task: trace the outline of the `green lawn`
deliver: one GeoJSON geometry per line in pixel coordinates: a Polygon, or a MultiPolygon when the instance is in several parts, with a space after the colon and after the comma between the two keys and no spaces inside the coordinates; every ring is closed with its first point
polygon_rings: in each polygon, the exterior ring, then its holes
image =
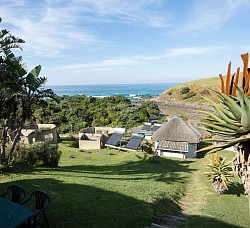
{"type": "MultiPolygon", "coordinates": [[[[184,227],[198,227],[211,228],[209,227],[218,228],[224,227],[227,228],[241,228],[239,227],[250,228],[250,216],[248,208],[248,201],[247,197],[243,195],[244,191],[243,187],[240,183],[240,181],[238,177],[231,178],[237,185],[230,186],[228,191],[221,195],[215,192],[211,185],[211,182],[208,182],[204,176],[204,172],[208,171],[206,167],[211,158],[211,155],[206,155],[208,156],[200,160],[196,163],[194,163],[194,169],[197,169],[199,171],[194,172],[194,176],[189,183],[187,189],[188,197],[188,201],[186,198],[185,212],[187,215],[187,221],[184,227]]],[[[224,158],[226,157],[228,161],[232,160],[234,153],[229,151],[224,151],[219,154],[224,158]]]]}
{"type": "Polygon", "coordinates": [[[50,208],[47,212],[51,227],[145,227],[155,220],[158,215],[165,212],[170,207],[174,205],[174,201],[183,191],[187,181],[191,175],[190,160],[179,160],[160,158],[158,163],[152,163],[152,157],[142,152],[124,152],[106,149],[102,150],[95,150],[87,152],[81,152],[77,149],[71,148],[61,143],[59,149],[63,151],[59,166],[57,169],[43,168],[39,168],[31,169],[27,167],[17,169],[13,172],[5,175],[1,175],[0,188],[1,193],[10,183],[17,183],[24,186],[29,193],[35,189],[42,189],[49,192],[52,200],[50,208]]]}
{"type": "MultiPolygon", "coordinates": [[[[243,194],[242,186],[233,186],[223,195],[218,195],[204,177],[205,165],[208,159],[179,160],[175,159],[159,158],[158,163],[152,163],[152,156],[139,152],[123,152],[109,149],[81,152],[77,149],[69,147],[65,142],[60,144],[60,150],[63,152],[58,169],[44,168],[17,167],[10,173],[0,175],[0,193],[11,183],[17,183],[24,186],[29,194],[33,189],[42,189],[49,192],[52,200],[51,205],[47,212],[51,227],[145,227],[154,222],[159,215],[166,214],[176,208],[176,201],[181,197],[185,200],[184,211],[186,213],[184,227],[249,227],[248,200],[243,194]],[[186,198],[181,194],[187,189],[186,198]]],[[[226,155],[231,158],[231,152],[226,155]]]]}

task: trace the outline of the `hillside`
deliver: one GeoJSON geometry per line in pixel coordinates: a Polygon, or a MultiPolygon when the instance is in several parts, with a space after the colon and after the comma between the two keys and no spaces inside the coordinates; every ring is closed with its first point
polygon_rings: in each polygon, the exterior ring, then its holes
{"type": "Polygon", "coordinates": [[[216,89],[220,88],[220,82],[219,77],[211,77],[213,78],[208,78],[196,80],[184,83],[173,88],[169,89],[165,91],[156,98],[156,101],[164,104],[173,105],[188,106],[192,107],[193,106],[196,108],[200,106],[211,107],[211,104],[201,97],[206,97],[214,100],[216,96],[210,89],[216,89]]]}
{"type": "Polygon", "coordinates": [[[182,116],[188,118],[192,122],[199,123],[200,119],[205,115],[196,111],[199,110],[214,111],[214,110],[211,104],[202,97],[208,98],[216,102],[218,101],[217,96],[214,92],[209,89],[220,89],[220,81],[219,77],[211,77],[213,78],[208,78],[196,80],[184,83],[172,88],[165,91],[156,98],[155,101],[158,102],[158,105],[162,113],[170,117],[177,116],[175,115],[182,116]]]}

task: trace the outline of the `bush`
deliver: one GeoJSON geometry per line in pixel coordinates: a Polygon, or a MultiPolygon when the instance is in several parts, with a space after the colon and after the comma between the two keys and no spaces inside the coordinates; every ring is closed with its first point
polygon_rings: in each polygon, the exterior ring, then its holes
{"type": "Polygon", "coordinates": [[[149,154],[152,154],[153,152],[153,148],[154,144],[151,142],[147,140],[144,140],[142,144],[143,148],[143,152],[144,151],[149,154]]]}
{"type": "Polygon", "coordinates": [[[189,93],[190,89],[189,87],[186,87],[182,88],[180,92],[181,94],[185,94],[189,93]]]}
{"type": "Polygon", "coordinates": [[[63,133],[64,134],[70,132],[71,132],[71,126],[70,125],[65,123],[62,123],[58,125],[57,129],[59,133],[63,133]]]}
{"type": "Polygon", "coordinates": [[[77,148],[79,148],[79,140],[76,139],[70,143],[70,147],[77,148]]]}
{"type": "Polygon", "coordinates": [[[209,90],[205,89],[203,90],[199,93],[203,96],[207,96],[211,94],[210,93],[209,90]]]}
{"type": "Polygon", "coordinates": [[[221,194],[228,190],[228,186],[232,184],[234,182],[229,178],[232,177],[233,177],[231,162],[227,162],[225,160],[227,159],[220,157],[218,153],[216,153],[216,159],[214,159],[214,153],[211,160],[207,166],[209,169],[209,171],[205,173],[205,176],[209,179],[207,180],[212,181],[212,185],[216,192],[221,194]]]}
{"type": "Polygon", "coordinates": [[[183,100],[190,98],[197,95],[196,94],[196,93],[192,91],[188,92],[183,98],[183,100]]]}
{"type": "Polygon", "coordinates": [[[180,118],[184,121],[188,121],[188,117],[184,115],[180,115],[180,118]]]}
{"type": "Polygon", "coordinates": [[[19,145],[17,149],[17,161],[22,162],[24,162],[31,165],[40,165],[50,167],[57,167],[61,156],[61,152],[57,150],[59,149],[57,144],[50,144],[43,142],[39,142],[31,145],[19,145]]]}

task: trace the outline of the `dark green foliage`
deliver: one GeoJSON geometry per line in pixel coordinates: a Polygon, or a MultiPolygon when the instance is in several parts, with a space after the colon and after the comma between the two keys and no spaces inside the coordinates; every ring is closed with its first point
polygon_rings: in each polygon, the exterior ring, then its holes
{"type": "Polygon", "coordinates": [[[29,72],[26,69],[21,56],[15,56],[13,49],[21,49],[20,45],[25,42],[23,40],[12,35],[5,29],[0,30],[0,126],[1,130],[0,145],[1,143],[0,152],[0,164],[9,163],[12,159],[17,144],[20,138],[22,129],[26,123],[26,121],[32,122],[34,121],[33,110],[34,106],[40,105],[46,102],[46,97],[55,98],[55,95],[51,89],[45,89],[44,85],[46,81],[46,77],[40,77],[41,66],[39,65],[29,72]],[[11,150],[6,158],[6,148],[7,142],[11,142],[11,150]]]}
{"type": "Polygon", "coordinates": [[[197,95],[196,94],[196,93],[192,91],[188,92],[183,98],[183,100],[190,98],[197,95]]]}
{"type": "Polygon", "coordinates": [[[40,143],[35,143],[31,145],[19,145],[17,149],[17,156],[16,161],[23,162],[24,162],[31,165],[40,165],[48,167],[57,167],[58,165],[59,160],[61,156],[61,152],[57,150],[59,149],[57,144],[50,144],[42,142],[38,142],[40,143]]]}
{"type": "Polygon", "coordinates": [[[189,93],[190,89],[189,87],[186,87],[182,88],[180,92],[181,94],[185,94],[189,93]]]}
{"type": "Polygon", "coordinates": [[[180,117],[183,121],[187,121],[188,119],[188,117],[184,115],[180,115],[180,117]]]}
{"type": "Polygon", "coordinates": [[[71,147],[75,148],[79,148],[79,141],[77,140],[73,141],[72,141],[70,145],[71,147]]]}
{"type": "Polygon", "coordinates": [[[203,90],[199,93],[203,96],[209,96],[210,94],[209,90],[205,89],[203,90]]]}
{"type": "Polygon", "coordinates": [[[142,144],[143,148],[143,152],[144,151],[149,154],[152,154],[153,152],[154,143],[151,142],[147,140],[143,140],[142,144]]]}
{"type": "Polygon", "coordinates": [[[156,103],[151,101],[146,101],[140,106],[133,106],[130,100],[122,96],[116,96],[101,98],[87,97],[78,95],[76,96],[63,96],[58,98],[59,102],[58,103],[52,100],[48,100],[48,105],[45,107],[37,107],[35,111],[35,117],[37,118],[37,122],[42,123],[52,123],[56,124],[60,133],[77,132],[85,127],[98,126],[124,127],[129,128],[140,124],[146,121],[151,117],[159,115],[160,111],[156,103]]]}

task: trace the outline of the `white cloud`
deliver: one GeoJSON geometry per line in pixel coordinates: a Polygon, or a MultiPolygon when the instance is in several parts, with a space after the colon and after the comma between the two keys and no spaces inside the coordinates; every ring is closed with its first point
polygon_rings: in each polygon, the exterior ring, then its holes
{"type": "Polygon", "coordinates": [[[194,31],[203,30],[209,28],[216,29],[221,27],[229,20],[236,15],[238,10],[245,7],[250,7],[250,1],[248,0],[208,0],[204,1],[196,0],[194,5],[191,11],[191,20],[188,20],[186,25],[184,29],[186,31],[194,31]]]}
{"type": "Polygon", "coordinates": [[[166,51],[165,57],[166,56],[172,56],[170,57],[178,56],[182,56],[199,55],[208,54],[212,54],[218,51],[225,50],[229,49],[224,45],[220,46],[214,46],[200,47],[176,48],[171,49],[166,51]]]}
{"type": "Polygon", "coordinates": [[[13,0],[4,0],[0,2],[0,14],[4,22],[6,22],[12,33],[24,39],[29,47],[30,54],[48,56],[52,56],[62,54],[64,50],[69,49],[79,48],[79,41],[82,48],[94,48],[107,45],[108,41],[103,40],[94,30],[90,30],[88,27],[97,23],[126,23],[154,27],[163,27],[168,25],[169,15],[167,11],[160,13],[153,10],[159,9],[163,1],[161,0],[140,0],[136,1],[132,0],[102,0],[98,1],[90,0],[73,0],[69,1],[59,0],[45,0],[37,1],[21,0],[17,1],[13,0]]]}
{"type": "Polygon", "coordinates": [[[74,21],[73,13],[70,9],[64,8],[52,8],[41,3],[41,9],[38,8],[34,9],[32,7],[25,9],[29,14],[23,14],[23,9],[16,10],[16,8],[12,4],[8,5],[3,9],[0,2],[0,12],[3,18],[3,22],[7,22],[8,24],[12,25],[11,33],[24,39],[26,43],[29,48],[29,52],[35,55],[49,56],[56,55],[62,52],[62,50],[68,49],[76,47],[80,40],[82,46],[87,45],[91,43],[101,43],[97,37],[93,34],[83,28],[79,28],[73,23],[74,21]]]}
{"type": "Polygon", "coordinates": [[[114,70],[119,68],[137,64],[148,61],[153,61],[158,60],[164,58],[181,57],[185,56],[198,55],[206,55],[215,53],[222,50],[226,50],[228,48],[225,46],[210,46],[206,47],[191,47],[177,48],[169,49],[165,50],[162,54],[150,56],[139,55],[135,56],[127,57],[119,57],[112,59],[105,60],[98,62],[88,63],[80,64],[82,63],[74,64],[73,64],[52,68],[49,70],[64,70],[77,71],[77,72],[85,70],[94,70],[96,71],[101,70],[99,71],[106,70],[114,70]]]}
{"type": "Polygon", "coordinates": [[[100,1],[84,0],[83,1],[79,0],[74,0],[73,4],[78,6],[83,12],[93,15],[92,19],[99,21],[107,22],[122,23],[127,23],[147,26],[154,27],[163,27],[168,26],[170,17],[170,13],[165,11],[163,12],[156,11],[153,9],[160,9],[161,4],[165,1],[159,0],[136,0],[138,1],[130,0],[104,0],[100,1]]]}

